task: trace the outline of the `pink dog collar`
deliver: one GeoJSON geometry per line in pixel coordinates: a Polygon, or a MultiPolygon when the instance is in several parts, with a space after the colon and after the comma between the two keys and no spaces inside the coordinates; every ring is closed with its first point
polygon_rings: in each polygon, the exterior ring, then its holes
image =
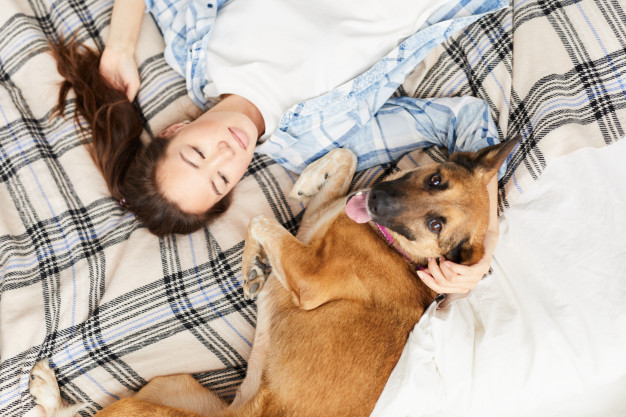
{"type": "Polygon", "coordinates": [[[398,252],[402,255],[414,265],[416,269],[421,270],[425,269],[423,267],[417,264],[399,247],[395,245],[393,237],[389,233],[385,227],[377,223],[372,221],[372,222],[387,241],[388,245],[392,247],[398,252]]]}

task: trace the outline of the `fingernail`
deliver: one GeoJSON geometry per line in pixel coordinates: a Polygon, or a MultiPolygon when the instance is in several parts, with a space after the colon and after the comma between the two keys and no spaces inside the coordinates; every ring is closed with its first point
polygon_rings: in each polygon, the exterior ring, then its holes
{"type": "Polygon", "coordinates": [[[449,261],[448,261],[444,262],[444,263],[446,267],[451,268],[451,262],[449,261]]]}
{"type": "Polygon", "coordinates": [[[416,271],[417,274],[420,279],[423,279],[423,272],[419,271],[416,271]]]}

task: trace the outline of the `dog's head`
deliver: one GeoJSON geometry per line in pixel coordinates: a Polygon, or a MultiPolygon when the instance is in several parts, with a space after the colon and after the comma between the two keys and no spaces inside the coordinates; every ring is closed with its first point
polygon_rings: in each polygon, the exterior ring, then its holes
{"type": "Polygon", "coordinates": [[[518,141],[513,140],[485,148],[476,153],[466,152],[453,154],[448,162],[428,165],[408,171],[400,172],[371,188],[366,198],[367,212],[373,221],[387,228],[400,246],[416,261],[423,262],[426,258],[444,256],[455,263],[474,264],[484,255],[483,239],[489,224],[489,198],[486,185],[497,173],[498,169],[518,141]]]}

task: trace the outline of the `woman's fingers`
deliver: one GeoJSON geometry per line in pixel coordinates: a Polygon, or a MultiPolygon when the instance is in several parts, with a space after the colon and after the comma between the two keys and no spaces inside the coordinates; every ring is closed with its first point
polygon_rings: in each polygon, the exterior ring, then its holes
{"type": "Polygon", "coordinates": [[[418,275],[427,286],[437,293],[465,293],[474,288],[478,281],[473,276],[469,276],[460,275],[454,271],[451,265],[446,265],[446,262],[437,263],[437,259],[430,259],[428,265],[428,270],[418,271],[418,275]]]}
{"type": "Polygon", "coordinates": [[[99,69],[101,74],[117,89],[125,93],[129,101],[133,101],[138,91],[140,84],[139,74],[134,56],[118,51],[105,48],[101,57],[99,69]]]}
{"type": "Polygon", "coordinates": [[[425,285],[429,287],[432,290],[439,294],[443,294],[446,293],[446,290],[438,284],[435,280],[426,270],[422,270],[417,272],[418,277],[423,281],[425,285]]]}

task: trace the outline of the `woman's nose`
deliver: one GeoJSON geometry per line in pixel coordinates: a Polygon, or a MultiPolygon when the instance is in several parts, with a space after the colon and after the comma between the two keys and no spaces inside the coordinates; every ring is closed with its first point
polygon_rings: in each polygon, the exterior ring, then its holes
{"type": "Polygon", "coordinates": [[[218,159],[228,160],[232,158],[235,154],[234,150],[231,147],[226,141],[220,141],[217,146],[215,158],[218,159]]]}

